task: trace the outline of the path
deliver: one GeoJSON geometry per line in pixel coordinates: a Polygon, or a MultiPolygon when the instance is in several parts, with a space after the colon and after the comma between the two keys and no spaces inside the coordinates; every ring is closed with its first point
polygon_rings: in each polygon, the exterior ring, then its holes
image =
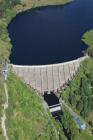
{"type": "Polygon", "coordinates": [[[8,84],[4,83],[4,87],[6,100],[4,104],[3,105],[3,115],[1,119],[1,125],[3,133],[3,135],[5,138],[5,140],[10,140],[8,138],[6,126],[5,121],[6,123],[6,111],[8,107],[8,94],[7,85],[8,84]]]}

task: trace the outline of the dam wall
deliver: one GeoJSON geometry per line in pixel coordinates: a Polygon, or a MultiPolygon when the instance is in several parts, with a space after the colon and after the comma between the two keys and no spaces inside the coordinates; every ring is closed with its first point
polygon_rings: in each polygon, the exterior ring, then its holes
{"type": "Polygon", "coordinates": [[[60,90],[64,89],[65,85],[69,82],[68,81],[72,80],[75,75],[78,71],[80,67],[81,62],[87,58],[89,56],[84,56],[75,60],[63,63],[56,64],[50,65],[44,65],[30,66],[14,65],[12,63],[12,68],[15,73],[28,85],[30,86],[41,94],[42,94],[43,96],[44,92],[49,92],[53,91],[56,92],[60,90]]]}

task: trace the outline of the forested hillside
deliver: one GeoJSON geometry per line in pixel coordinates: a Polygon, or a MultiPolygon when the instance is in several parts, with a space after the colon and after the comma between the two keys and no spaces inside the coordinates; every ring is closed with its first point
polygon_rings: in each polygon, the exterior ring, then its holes
{"type": "Polygon", "coordinates": [[[81,67],[79,72],[75,77],[69,84],[69,87],[62,93],[62,97],[72,108],[88,122],[91,127],[92,134],[93,132],[93,32],[92,30],[84,34],[83,39],[82,39],[88,46],[88,47],[87,51],[90,57],[81,64],[81,67]]]}
{"type": "Polygon", "coordinates": [[[86,45],[87,43],[88,47],[87,51],[92,58],[93,58],[93,30],[91,30],[87,32],[83,35],[82,41],[85,42],[86,45]]]}

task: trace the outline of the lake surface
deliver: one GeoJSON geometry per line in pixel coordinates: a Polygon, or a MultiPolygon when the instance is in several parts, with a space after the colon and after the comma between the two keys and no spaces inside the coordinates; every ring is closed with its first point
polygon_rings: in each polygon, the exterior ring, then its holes
{"type": "Polygon", "coordinates": [[[82,56],[84,51],[87,47],[81,40],[83,33],[92,28],[93,28],[93,0],[75,0],[75,1],[71,3],[64,6],[51,6],[35,8],[19,14],[12,20],[8,27],[8,29],[13,46],[11,55],[10,57],[11,63],[21,65],[43,65],[48,64],[59,63],[69,61],[77,58],[82,56]]]}

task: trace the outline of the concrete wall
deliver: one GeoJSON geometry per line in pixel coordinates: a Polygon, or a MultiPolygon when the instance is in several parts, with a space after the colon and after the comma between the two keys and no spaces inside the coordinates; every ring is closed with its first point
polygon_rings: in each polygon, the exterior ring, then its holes
{"type": "Polygon", "coordinates": [[[71,80],[78,70],[80,66],[80,64],[84,59],[88,57],[89,56],[86,56],[79,58],[75,60],[63,63],[56,64],[50,65],[31,66],[12,65],[13,70],[20,78],[24,80],[25,83],[29,85],[34,89],[38,91],[38,92],[43,94],[46,91],[56,91],[61,89],[59,88],[64,88],[64,84],[68,82],[68,80],[71,80]]]}

